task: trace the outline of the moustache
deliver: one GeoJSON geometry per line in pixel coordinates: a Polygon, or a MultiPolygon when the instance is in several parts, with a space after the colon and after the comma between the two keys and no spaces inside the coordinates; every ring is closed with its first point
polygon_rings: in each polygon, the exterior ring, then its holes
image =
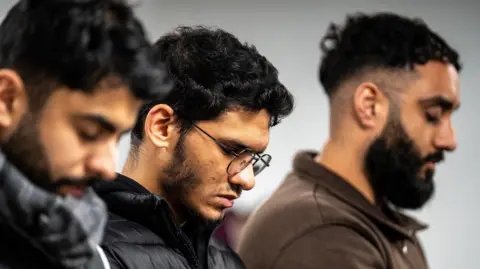
{"type": "Polygon", "coordinates": [[[443,151],[440,151],[430,154],[424,158],[424,163],[431,162],[436,163],[440,162],[444,160],[444,153],[443,151]]]}
{"type": "Polygon", "coordinates": [[[88,177],[78,178],[70,177],[66,177],[58,180],[52,183],[51,182],[51,187],[55,190],[63,186],[84,187],[88,187],[93,185],[98,182],[102,181],[103,180],[99,177],[88,177]]]}

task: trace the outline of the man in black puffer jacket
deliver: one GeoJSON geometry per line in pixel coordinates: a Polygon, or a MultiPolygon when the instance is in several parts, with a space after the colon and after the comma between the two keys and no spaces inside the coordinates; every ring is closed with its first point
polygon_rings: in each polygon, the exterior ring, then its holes
{"type": "Polygon", "coordinates": [[[180,268],[244,268],[242,261],[226,244],[210,237],[217,225],[205,223],[197,219],[181,227],[177,223],[165,199],[157,195],[153,195],[141,185],[120,174],[117,179],[110,184],[102,184],[96,189],[99,194],[107,203],[111,212],[104,240],[104,246],[112,268],[180,268]],[[197,253],[204,253],[200,257],[197,253]]]}
{"type": "Polygon", "coordinates": [[[116,176],[114,163],[116,144],[120,135],[131,128],[145,99],[160,98],[169,92],[171,85],[163,84],[163,70],[150,60],[151,47],[138,20],[134,16],[132,9],[121,0],[21,0],[9,10],[0,27],[0,252],[0,269],[110,269],[106,256],[99,246],[107,219],[105,203],[88,187],[98,179],[113,180],[116,176]]]}
{"type": "Polygon", "coordinates": [[[106,201],[110,212],[105,239],[102,245],[113,268],[134,269],[174,269],[193,268],[197,269],[244,268],[242,261],[227,245],[212,238],[212,233],[223,218],[224,210],[233,206],[233,200],[239,197],[242,191],[253,188],[256,176],[270,163],[271,156],[263,153],[269,143],[269,130],[293,110],[293,97],[279,81],[277,71],[254,47],[241,42],[231,34],[222,30],[203,27],[181,27],[161,38],[155,45],[158,59],[165,63],[170,75],[174,78],[174,88],[165,101],[154,100],[145,106],[141,112],[132,133],[131,150],[123,172],[114,182],[104,182],[96,186],[97,193],[106,201]]]}

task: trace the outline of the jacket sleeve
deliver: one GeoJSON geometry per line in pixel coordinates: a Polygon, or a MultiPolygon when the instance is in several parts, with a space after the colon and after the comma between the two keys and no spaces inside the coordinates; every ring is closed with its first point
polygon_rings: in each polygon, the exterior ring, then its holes
{"type": "Polygon", "coordinates": [[[311,230],[284,247],[270,269],[328,269],[332,268],[353,269],[385,269],[386,267],[378,250],[365,238],[357,232],[349,227],[332,225],[311,230]]]}

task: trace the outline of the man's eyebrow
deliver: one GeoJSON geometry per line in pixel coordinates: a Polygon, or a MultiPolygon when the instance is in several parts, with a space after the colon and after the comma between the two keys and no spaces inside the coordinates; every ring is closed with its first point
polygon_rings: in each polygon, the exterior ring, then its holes
{"type": "Polygon", "coordinates": [[[460,104],[454,104],[454,102],[442,96],[437,96],[433,97],[421,100],[419,102],[422,106],[427,107],[438,106],[445,110],[455,110],[459,108],[460,104]]]}
{"type": "Polygon", "coordinates": [[[115,133],[119,131],[121,129],[116,126],[113,123],[103,116],[98,114],[78,114],[73,116],[78,119],[87,121],[94,122],[100,125],[102,129],[104,129],[109,132],[111,133],[115,133]]]}
{"type": "Polygon", "coordinates": [[[260,149],[258,148],[253,148],[246,145],[242,142],[236,139],[221,139],[220,142],[226,146],[235,150],[240,150],[247,149],[247,148],[258,154],[262,154],[265,150],[265,148],[260,149]]]}

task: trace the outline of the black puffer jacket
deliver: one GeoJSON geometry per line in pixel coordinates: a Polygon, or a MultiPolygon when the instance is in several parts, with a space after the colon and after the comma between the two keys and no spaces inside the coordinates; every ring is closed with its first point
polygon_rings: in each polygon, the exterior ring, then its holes
{"type": "Polygon", "coordinates": [[[6,223],[0,223],[0,269],[65,269],[72,268],[105,269],[110,268],[106,259],[103,260],[104,255],[101,249],[99,247],[90,259],[81,266],[77,267],[69,267],[58,264],[57,261],[47,258],[47,255],[36,247],[32,241],[28,241],[24,236],[19,234],[16,230],[11,229],[6,223]]]}
{"type": "Polygon", "coordinates": [[[118,268],[129,269],[181,269],[185,268],[206,269],[229,268],[227,269],[245,268],[241,260],[233,250],[224,243],[217,240],[211,236],[215,227],[204,225],[201,222],[190,220],[181,228],[175,223],[170,208],[164,199],[157,195],[153,195],[140,185],[131,179],[120,175],[114,182],[103,182],[94,188],[109,207],[109,219],[105,233],[104,242],[102,246],[110,262],[112,269],[118,268]]]}

